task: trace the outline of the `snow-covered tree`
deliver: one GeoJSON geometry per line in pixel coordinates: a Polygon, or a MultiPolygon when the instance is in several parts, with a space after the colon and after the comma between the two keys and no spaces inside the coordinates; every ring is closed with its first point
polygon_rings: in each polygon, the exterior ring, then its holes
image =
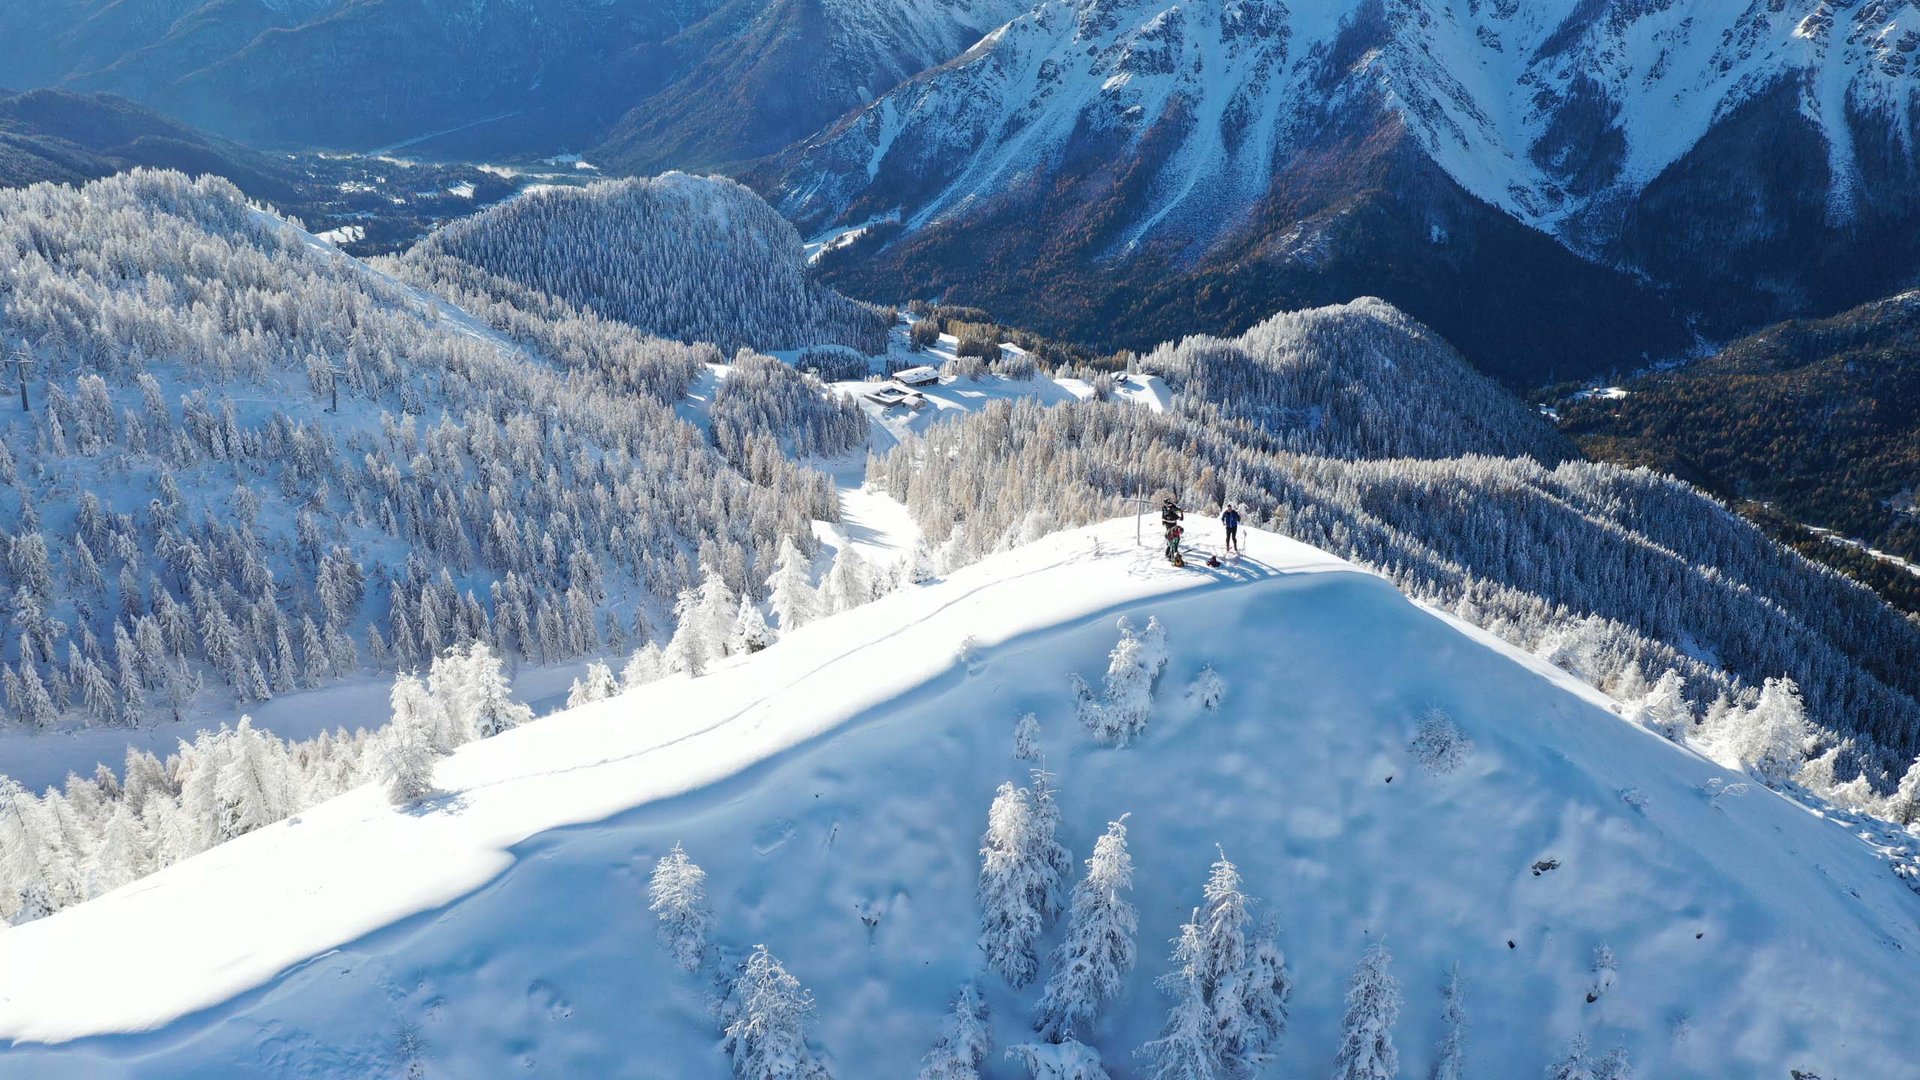
{"type": "Polygon", "coordinates": [[[396,681],[391,694],[392,720],[381,735],[373,770],[394,803],[403,804],[415,801],[434,792],[433,769],[442,752],[435,744],[433,735],[435,708],[426,688],[415,674],[403,674],[396,681]]]}
{"type": "Polygon", "coordinates": [[[1426,771],[1436,776],[1449,774],[1457,770],[1471,754],[1474,745],[1445,711],[1432,707],[1421,716],[1414,735],[1409,744],[1409,750],[1426,771]]]}
{"type": "Polygon", "coordinates": [[[719,655],[719,643],[712,641],[711,624],[700,615],[700,594],[698,590],[688,589],[681,592],[676,606],[677,626],[664,651],[663,662],[669,671],[683,673],[696,677],[705,673],[712,660],[719,655]]]}
{"type": "Polygon", "coordinates": [[[711,929],[712,918],[705,891],[705,872],[688,858],[680,844],[676,843],[670,851],[656,862],[649,882],[649,908],[658,917],[660,941],[682,969],[688,971],[697,970],[705,954],[707,936],[711,929]]]}
{"type": "Polygon", "coordinates": [[[1188,698],[1207,711],[1217,711],[1223,703],[1226,693],[1226,686],[1223,679],[1210,663],[1202,668],[1188,688],[1187,694],[1188,698]]]}
{"type": "Polygon", "coordinates": [[[586,704],[607,699],[619,693],[619,686],[609,666],[601,661],[594,661],[589,664],[583,677],[573,680],[566,703],[566,708],[574,708],[586,704]]]}
{"type": "Polygon", "coordinates": [[[844,544],[837,552],[819,592],[819,607],[822,614],[832,614],[847,611],[864,604],[873,598],[871,573],[866,561],[851,544],[844,544]]]}
{"type": "Polygon", "coordinates": [[[970,981],[961,987],[948,1018],[936,1042],[923,1059],[917,1080],[980,1080],[979,1069],[993,1045],[986,1001],[980,997],[977,987],[970,981]]]}
{"type": "Polygon", "coordinates": [[[1071,854],[1058,837],[1061,816],[1051,774],[1042,769],[1030,769],[1035,844],[1038,856],[1043,865],[1040,877],[1040,890],[1035,899],[1044,923],[1050,927],[1066,909],[1068,901],[1068,883],[1072,878],[1074,866],[1071,854]]]}
{"type": "Polygon", "coordinates": [[[1916,758],[1904,775],[1888,804],[1886,811],[1888,818],[1898,824],[1910,827],[1920,820],[1920,758],[1916,758]]]}
{"type": "Polygon", "coordinates": [[[1436,1059],[1430,1080],[1465,1080],[1465,1048],[1468,1025],[1465,1010],[1465,988],[1456,963],[1450,969],[1443,988],[1442,1034],[1436,1050],[1436,1059]]]}
{"type": "Polygon", "coordinates": [[[1030,711],[1020,715],[1015,721],[1013,737],[1013,757],[1018,760],[1039,762],[1043,760],[1043,754],[1038,744],[1041,733],[1041,728],[1036,714],[1030,711]]]}
{"type": "Polygon", "coordinates": [[[1143,733],[1150,716],[1155,683],[1167,660],[1165,632],[1157,618],[1150,618],[1146,632],[1137,632],[1130,620],[1123,617],[1118,622],[1120,638],[1112,652],[1104,684],[1105,701],[1094,702],[1083,681],[1075,677],[1074,689],[1081,721],[1097,739],[1119,746],[1127,746],[1143,733]]]}
{"type": "Polygon", "coordinates": [[[665,675],[668,669],[660,648],[654,642],[648,642],[631,655],[621,674],[622,689],[631,689],[657,680],[665,675]]]}
{"type": "Polygon", "coordinates": [[[1768,679],[1764,684],[1759,700],[1744,716],[1733,722],[1724,736],[1727,748],[1747,767],[1751,774],[1770,786],[1778,786],[1788,781],[1806,758],[1806,743],[1810,733],[1797,685],[1790,679],[1768,679]]]}
{"type": "Polygon", "coordinates": [[[469,650],[467,673],[471,711],[470,725],[475,738],[488,738],[531,720],[533,716],[531,708],[512,699],[510,686],[501,660],[485,642],[477,642],[469,650]]]}
{"type": "Polygon", "coordinates": [[[731,625],[728,648],[731,653],[739,655],[751,654],[766,648],[773,643],[775,636],[757,605],[749,597],[741,596],[736,616],[731,625]]]}
{"type": "Polygon", "coordinates": [[[820,614],[820,600],[813,587],[808,562],[791,536],[782,536],[775,571],[767,581],[772,609],[778,619],[780,632],[784,633],[811,621],[820,614]]]}
{"type": "Polygon", "coordinates": [[[812,998],[796,978],[789,974],[764,945],[756,945],[733,981],[727,1005],[729,1018],[724,1030],[723,1047],[737,1080],[824,1080],[826,1074],[811,1057],[806,1045],[806,1026],[815,1006],[812,998]]]}
{"type": "Polygon", "coordinates": [[[1593,980],[1586,999],[1590,1003],[1596,1002],[1613,986],[1616,979],[1617,963],[1614,953],[1608,945],[1602,944],[1594,950],[1591,965],[1593,980]]]}
{"type": "Polygon", "coordinates": [[[1401,1003],[1399,985],[1390,972],[1390,956],[1384,945],[1376,943],[1368,948],[1355,970],[1348,990],[1335,1076],[1337,1080],[1393,1080],[1398,1076],[1399,1060],[1392,1038],[1392,1028],[1397,1019],[1401,1003]]]}
{"type": "Polygon", "coordinates": [[[1599,1061],[1594,1068],[1594,1080],[1632,1080],[1632,1069],[1630,1059],[1626,1051],[1621,1048],[1615,1048],[1599,1061]]]}
{"type": "Polygon", "coordinates": [[[1060,1042],[1094,1021],[1103,1003],[1119,993],[1136,960],[1137,910],[1124,894],[1132,888],[1132,860],[1126,844],[1125,815],[1110,824],[1087,863],[1087,874],[1073,889],[1067,934],[1054,954],[1053,967],[1039,1006],[1034,1028],[1049,1042],[1060,1042]]]}
{"type": "Polygon", "coordinates": [[[1110,1080],[1110,1074],[1103,1068],[1096,1050],[1068,1037],[1056,1043],[1018,1044],[1009,1048],[1006,1056],[1025,1067],[1031,1080],[1110,1080]]]}
{"type": "Polygon", "coordinates": [[[1052,872],[1045,853],[1030,791],[1007,782],[1000,786],[990,809],[988,827],[981,841],[982,865],[978,882],[982,914],[981,945],[989,965],[1018,989],[1034,979],[1038,961],[1034,945],[1044,927],[1044,911],[1052,872]]]}
{"type": "Polygon", "coordinates": [[[229,742],[229,751],[220,767],[215,789],[226,816],[220,832],[225,837],[238,836],[281,820],[293,812],[298,800],[292,786],[283,743],[253,729],[250,717],[242,716],[229,742]]]}
{"type": "Polygon", "coordinates": [[[1574,1037],[1565,1055],[1549,1066],[1546,1072],[1547,1080],[1597,1080],[1591,1055],[1591,1045],[1587,1036],[1583,1033],[1574,1037]]]}
{"type": "Polygon", "coordinates": [[[1160,988],[1174,999],[1162,1036],[1143,1045],[1138,1054],[1147,1061],[1151,1080],[1222,1080],[1229,1075],[1220,1057],[1215,1018],[1207,998],[1206,951],[1195,911],[1195,919],[1182,925],[1173,955],[1175,968],[1159,980],[1160,988]]]}
{"type": "Polygon", "coordinates": [[[1686,697],[1684,680],[1678,671],[1668,668],[1635,707],[1635,715],[1640,721],[1669,739],[1678,740],[1689,734],[1693,726],[1694,716],[1686,697]]]}

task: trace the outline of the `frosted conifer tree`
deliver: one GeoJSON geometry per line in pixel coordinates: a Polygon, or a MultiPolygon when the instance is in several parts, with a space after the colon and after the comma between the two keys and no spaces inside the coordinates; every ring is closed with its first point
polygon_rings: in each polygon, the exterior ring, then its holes
{"type": "Polygon", "coordinates": [[[1045,924],[1052,925],[1066,909],[1068,897],[1068,884],[1073,872],[1073,857],[1057,837],[1061,816],[1054,790],[1051,785],[1052,775],[1041,769],[1033,769],[1030,773],[1032,779],[1034,835],[1038,855],[1043,865],[1039,892],[1035,900],[1045,924]]]}
{"type": "Polygon", "coordinates": [[[392,720],[381,736],[374,772],[395,804],[406,804],[433,793],[433,768],[442,751],[435,746],[432,734],[434,709],[426,689],[416,675],[403,674],[396,680],[391,696],[392,720]]]}
{"type": "Polygon", "coordinates": [[[227,817],[221,834],[228,837],[238,836],[281,820],[293,812],[296,802],[290,779],[284,746],[279,740],[268,737],[253,728],[250,717],[242,716],[230,741],[231,751],[219,771],[215,787],[227,817]]]}
{"type": "Polygon", "coordinates": [[[1073,889],[1068,931],[1053,957],[1054,965],[1039,1006],[1034,1028],[1049,1042],[1060,1042],[1095,1020],[1103,1003],[1119,993],[1136,960],[1137,910],[1124,894],[1132,888],[1132,862],[1126,843],[1125,815],[1110,824],[1087,863],[1087,874],[1073,889]]]}
{"type": "Polygon", "coordinates": [[[1588,1003],[1597,1002],[1613,985],[1616,978],[1617,961],[1609,946],[1603,944],[1594,950],[1591,966],[1593,981],[1586,998],[1588,1003]]]}
{"type": "Polygon", "coordinates": [[[716,643],[711,641],[710,626],[700,615],[700,593],[696,590],[683,590],[676,605],[677,626],[664,652],[663,661],[670,672],[681,672],[697,677],[705,672],[710,662],[717,654],[716,643]]]}
{"type": "Polygon", "coordinates": [[[1031,1080],[1110,1080],[1110,1075],[1103,1067],[1095,1050],[1069,1037],[1057,1043],[1021,1044],[1008,1048],[1007,1057],[1023,1065],[1027,1070],[1031,1080]]]}
{"type": "Polygon", "coordinates": [[[1392,1029],[1402,1004],[1398,984],[1390,973],[1390,955],[1382,944],[1376,943],[1369,947],[1354,972],[1346,998],[1347,1005],[1335,1076],[1336,1080],[1393,1080],[1398,1074],[1399,1060],[1392,1039],[1392,1029]]]}
{"type": "Polygon", "coordinates": [[[872,585],[870,571],[865,561],[851,543],[842,545],[835,557],[820,590],[820,608],[822,615],[847,611],[867,603],[872,597],[872,585]]]}
{"type": "Polygon", "coordinates": [[[1624,1049],[1616,1048],[1608,1053],[1594,1068],[1594,1080],[1632,1080],[1632,1069],[1629,1057],[1624,1049]]]}
{"type": "Polygon", "coordinates": [[[1130,621],[1123,617],[1118,621],[1121,637],[1112,652],[1104,686],[1105,702],[1092,703],[1083,682],[1076,681],[1074,688],[1082,721],[1096,738],[1117,746],[1127,746],[1144,732],[1151,710],[1154,685],[1167,660],[1165,630],[1156,618],[1151,618],[1146,633],[1136,632],[1130,621]]]}
{"type": "Polygon", "coordinates": [[[707,936],[711,928],[712,918],[705,891],[705,872],[688,858],[680,844],[676,843],[668,853],[657,861],[649,882],[649,908],[658,917],[660,942],[673,957],[678,966],[687,971],[697,970],[705,954],[707,936]]]}
{"type": "Polygon", "coordinates": [[[1220,1080],[1228,1075],[1218,1052],[1214,1018],[1208,1002],[1204,969],[1206,957],[1195,910],[1194,920],[1182,925],[1173,956],[1175,968],[1159,980],[1160,987],[1175,1000],[1160,1038],[1146,1043],[1138,1053],[1149,1063],[1148,1076],[1155,1080],[1220,1080]]]}
{"type": "Polygon", "coordinates": [[[1590,1054],[1590,1041],[1584,1033],[1575,1036],[1564,1056],[1548,1067],[1546,1074],[1548,1080],[1597,1080],[1590,1054]]]}
{"type": "Polygon", "coordinates": [[[979,1069],[993,1045],[987,1005],[971,981],[962,986],[938,1039],[923,1059],[917,1080],[980,1080],[979,1069]]]}
{"type": "Polygon", "coordinates": [[[509,683],[500,658],[484,642],[474,644],[470,650],[468,667],[469,695],[472,701],[472,729],[475,738],[488,738],[532,720],[532,708],[511,698],[509,683]]]}
{"type": "MultiPolygon", "coordinates": [[[[1044,756],[1038,744],[1041,732],[1040,726],[1036,713],[1026,712],[1017,718],[1014,729],[1013,757],[1017,760],[1043,762],[1044,756]]],[[[1920,772],[1916,772],[1915,776],[1920,776],[1920,772]]]]}
{"type": "Polygon", "coordinates": [[[770,603],[779,623],[779,630],[784,633],[810,622],[820,614],[820,599],[812,586],[810,570],[806,559],[790,536],[782,536],[775,571],[769,578],[770,603]]]}
{"type": "Polygon", "coordinates": [[[1889,819],[1897,824],[1910,827],[1920,820],[1920,758],[1916,758],[1904,775],[1895,793],[1889,800],[1886,812],[1889,819]]]}
{"type": "Polygon", "coordinates": [[[1042,851],[1030,792],[1007,782],[1000,786],[990,809],[988,828],[982,838],[979,895],[982,912],[981,946],[991,967],[1017,989],[1033,981],[1037,966],[1035,943],[1043,928],[1042,905],[1047,892],[1050,871],[1042,851]]]}
{"type": "Polygon", "coordinates": [[[1251,1072],[1284,1030],[1290,981],[1271,929],[1255,931],[1252,924],[1252,901],[1242,892],[1239,871],[1221,852],[1211,869],[1198,919],[1203,947],[1202,981],[1213,1018],[1218,1056],[1230,1073],[1251,1072]]]}
{"type": "Polygon", "coordinates": [[[752,654],[766,648],[774,642],[774,635],[756,604],[748,597],[742,596],[739,602],[737,613],[730,627],[729,651],[738,655],[752,654]]]}
{"type": "Polygon", "coordinates": [[[1456,963],[1450,970],[1443,989],[1442,1035],[1436,1050],[1436,1062],[1430,1080],[1464,1080],[1466,1034],[1467,1030],[1463,983],[1456,963]]]}
{"type": "Polygon", "coordinates": [[[609,666],[602,661],[592,661],[583,677],[572,682],[566,705],[570,708],[607,699],[618,693],[619,687],[609,666]]]}
{"type": "Polygon", "coordinates": [[[1223,702],[1226,692],[1225,682],[1212,665],[1208,664],[1202,668],[1189,687],[1186,695],[1202,708],[1208,711],[1217,711],[1223,702]]]}
{"type": "Polygon", "coordinates": [[[1677,740],[1688,734],[1693,726],[1693,714],[1684,694],[1684,681],[1678,671],[1669,668],[1660,677],[1637,706],[1637,715],[1642,722],[1668,739],[1677,740]]]}
{"type": "Polygon", "coordinates": [[[1806,741],[1810,733],[1797,687],[1791,679],[1767,679],[1756,705],[1744,715],[1730,721],[1726,738],[1728,747],[1754,776],[1770,786],[1778,786],[1789,780],[1805,759],[1806,741]]]}
{"type": "Polygon", "coordinates": [[[738,1080],[806,1080],[826,1075],[812,1060],[806,1048],[806,1025],[814,1007],[813,998],[763,945],[756,946],[733,982],[728,1004],[730,1018],[724,1030],[723,1048],[738,1080]]]}
{"type": "Polygon", "coordinates": [[[697,617],[702,626],[708,655],[716,660],[730,653],[730,640],[738,611],[738,600],[719,571],[711,566],[703,567],[701,583],[698,590],[697,617]]]}
{"type": "Polygon", "coordinates": [[[661,650],[656,643],[649,641],[631,655],[621,674],[621,684],[624,689],[631,689],[657,680],[667,673],[666,664],[661,650]]]}

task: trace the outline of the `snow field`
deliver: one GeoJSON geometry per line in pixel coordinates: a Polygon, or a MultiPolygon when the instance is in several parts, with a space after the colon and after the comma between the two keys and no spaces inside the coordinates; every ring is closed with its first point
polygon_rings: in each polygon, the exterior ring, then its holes
{"type": "MultiPolygon", "coordinates": [[[[1613,716],[1597,693],[1311,548],[1255,531],[1242,562],[1178,572],[1132,545],[1132,519],[1064,533],[793,633],[771,649],[694,680],[676,677],[464,747],[439,767],[443,798],[397,812],[366,788],[0,938],[1,1076],[363,1076],[420,1061],[429,1075],[724,1076],[707,975],[682,975],[655,941],[645,878],[676,841],[707,871],[717,941],[736,959],[764,942],[817,997],[814,1044],[840,1077],[910,1076],[965,979],[978,977],[1000,1047],[1025,1040],[1039,983],[1017,992],[983,971],[974,888],[987,806],[1001,781],[1026,784],[1029,763],[1012,759],[1014,718],[1034,711],[1077,872],[1107,822],[1127,812],[1141,962],[1088,1041],[1116,1077],[1140,1075],[1131,1051],[1159,1032],[1167,1002],[1151,987],[1221,845],[1278,927],[1296,988],[1273,1076],[1331,1072],[1348,975],[1370,943],[1385,942],[1407,1001],[1396,1034],[1405,1076],[1424,1075],[1440,1032],[1440,980],[1456,962],[1466,983],[1469,1069],[1485,1077],[1537,1077],[1578,1032],[1630,1052],[1642,1076],[1894,1075],[1920,1051],[1920,1036],[1893,1006],[1920,993],[1915,898],[1853,837],[1756,785],[1742,798],[1709,797],[1723,769],[1613,716]],[[1128,750],[1099,746],[1075,725],[1068,673],[1099,682],[1121,616],[1164,623],[1170,656],[1143,736],[1128,750]],[[1408,748],[1426,712],[1448,713],[1474,746],[1451,775],[1429,775],[1408,748]],[[1614,986],[1589,1005],[1593,951],[1607,945],[1618,960],[1614,986]],[[1226,687],[1217,713],[1184,693],[1206,664],[1226,687]]],[[[1018,1075],[995,1051],[987,1076],[1018,1075]]]]}

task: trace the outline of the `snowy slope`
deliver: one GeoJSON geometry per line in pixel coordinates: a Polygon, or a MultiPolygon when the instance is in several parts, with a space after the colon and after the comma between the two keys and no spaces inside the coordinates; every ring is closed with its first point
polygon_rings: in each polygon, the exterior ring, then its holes
{"type": "Polygon", "coordinates": [[[1048,0],[1000,29],[959,59],[897,89],[795,151],[781,206],[807,223],[843,224],[898,208],[913,229],[1028,181],[1035,170],[1074,169],[1061,158],[1092,135],[1116,134],[1156,172],[1151,199],[1131,213],[1134,243],[1163,229],[1197,231],[1201,241],[1232,223],[1264,195],[1277,164],[1355,138],[1356,104],[1381,106],[1409,130],[1427,154],[1471,194],[1532,226],[1554,231],[1636,195],[1742,105],[1783,84],[1791,86],[1830,150],[1830,199],[1843,217],[1856,196],[1855,126],[1866,125],[1908,146],[1915,119],[1914,49],[1920,42],[1920,8],[1907,1],[1838,6],[1821,1],[1599,4],[1578,0],[1407,0],[1288,5],[1272,0],[1193,5],[1157,0],[1048,0]]]}
{"type": "Polygon", "coordinates": [[[1131,519],[1065,533],[798,631],[768,651],[699,680],[673,679],[467,746],[439,767],[446,796],[401,813],[363,789],[0,939],[0,1076],[361,1076],[423,1066],[425,1075],[722,1076],[703,978],[672,971],[643,904],[646,871],[676,841],[708,870],[720,941],[736,955],[765,942],[818,997],[816,1044],[842,1077],[905,1076],[934,1037],[955,985],[980,974],[1001,1045],[1023,1040],[1033,995],[981,974],[974,895],[978,837],[994,786],[1026,771],[1009,757],[1011,718],[1034,709],[1061,792],[1064,841],[1081,858],[1109,819],[1130,811],[1142,962],[1092,1041],[1116,1076],[1138,1075],[1130,1052],[1159,1027],[1165,1005],[1150,987],[1221,843],[1278,925],[1297,989],[1274,1075],[1323,1075],[1332,1065],[1346,974],[1371,940],[1389,944],[1408,999],[1397,1033],[1406,1075],[1424,1075],[1439,1028],[1437,979],[1455,961],[1468,979],[1469,1067],[1485,1078],[1535,1078],[1577,1031],[1629,1050],[1643,1076],[1897,1076],[1920,1052],[1920,1037],[1898,1006],[1920,994],[1920,904],[1850,832],[1760,787],[1720,794],[1725,771],[1615,717],[1592,691],[1309,547],[1256,533],[1246,559],[1217,572],[1173,570],[1134,547],[1131,519]],[[1120,614],[1164,621],[1172,653],[1145,741],[1129,751],[1097,747],[1074,727],[1065,674],[1100,672],[1120,614]],[[1418,713],[1447,709],[1476,745],[1458,773],[1427,775],[1405,749],[1418,713]],[[1226,677],[1226,706],[1207,714],[1180,694],[1204,663],[1226,677]],[[1604,943],[1618,956],[1618,983],[1589,1005],[1589,956],[1604,943]]]}

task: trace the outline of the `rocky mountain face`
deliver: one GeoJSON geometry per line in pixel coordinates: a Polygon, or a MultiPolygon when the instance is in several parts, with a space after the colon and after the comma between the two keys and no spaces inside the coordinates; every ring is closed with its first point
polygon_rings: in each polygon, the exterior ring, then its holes
{"type": "Polygon", "coordinates": [[[1323,7],[1259,0],[1188,6],[1157,0],[1052,0],[787,153],[758,177],[805,229],[888,220],[834,268],[850,284],[896,279],[1001,307],[1056,330],[1130,345],[1180,328],[1137,309],[1177,298],[1193,307],[1189,329],[1237,329],[1271,308],[1327,299],[1315,290],[1378,292],[1432,323],[1485,366],[1521,383],[1620,366],[1687,349],[1691,329],[1719,335],[1761,320],[1881,294],[1914,271],[1912,243],[1887,231],[1915,217],[1914,105],[1920,7],[1901,1],[1839,7],[1810,0],[1767,0],[1704,7],[1651,0],[1359,0],[1323,7]],[[1091,266],[1115,282],[1066,313],[1039,297],[1019,306],[1034,277],[1080,276],[1091,266]],[[1587,319],[1565,319],[1568,298],[1579,298],[1587,319]]]}

